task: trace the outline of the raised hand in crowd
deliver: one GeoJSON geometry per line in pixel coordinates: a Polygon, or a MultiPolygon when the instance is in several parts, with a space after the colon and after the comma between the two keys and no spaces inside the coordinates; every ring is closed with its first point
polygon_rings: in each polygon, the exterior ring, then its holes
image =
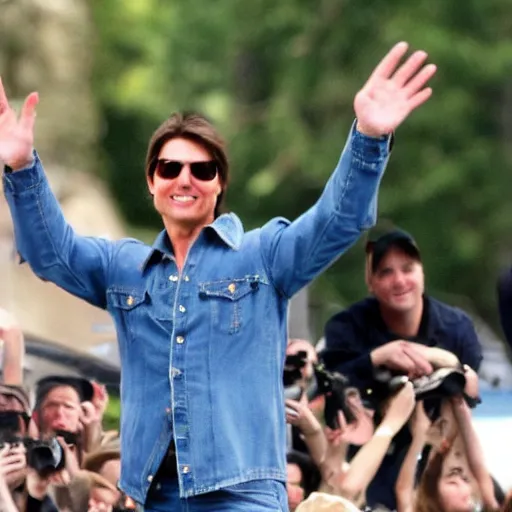
{"type": "Polygon", "coordinates": [[[299,401],[288,399],[285,401],[286,409],[286,419],[287,423],[296,426],[300,431],[307,447],[310,455],[314,463],[319,466],[325,458],[327,450],[327,442],[321,424],[309,408],[307,400],[305,396],[299,401]]]}
{"type": "Polygon", "coordinates": [[[409,419],[415,407],[415,396],[412,382],[407,382],[399,391],[388,400],[384,407],[383,418],[372,437],[357,453],[351,461],[350,466],[341,483],[340,494],[356,503],[362,503],[366,489],[373,479],[378,470],[394,436],[399,432],[409,419]]]}
{"type": "Polygon", "coordinates": [[[23,382],[23,360],[25,351],[23,334],[20,326],[15,317],[10,313],[0,307],[0,351],[3,355],[3,383],[10,385],[21,385],[23,382]]]}
{"type": "Polygon", "coordinates": [[[455,417],[470,470],[475,479],[479,489],[482,501],[484,507],[495,511],[499,506],[495,497],[493,481],[491,476],[486,466],[482,445],[473,425],[470,409],[462,395],[450,398],[450,403],[455,417]]]}
{"type": "Polygon", "coordinates": [[[409,422],[412,438],[411,444],[402,464],[400,472],[395,485],[395,491],[397,498],[397,512],[412,512],[414,504],[414,498],[416,479],[418,461],[427,441],[428,432],[432,424],[425,412],[423,402],[421,401],[416,403],[413,413],[409,422]]]}

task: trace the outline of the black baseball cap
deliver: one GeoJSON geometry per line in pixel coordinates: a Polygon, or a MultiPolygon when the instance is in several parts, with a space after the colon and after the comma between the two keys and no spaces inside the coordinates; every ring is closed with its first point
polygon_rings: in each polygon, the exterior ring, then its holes
{"type": "Polygon", "coordinates": [[[88,401],[92,400],[94,393],[94,389],[92,383],[87,379],[80,377],[55,375],[51,375],[43,378],[38,381],[36,385],[36,407],[40,406],[42,402],[49,392],[56,387],[67,386],[71,387],[76,390],[79,396],[80,402],[88,401]]]}
{"type": "Polygon", "coordinates": [[[395,229],[374,238],[370,235],[366,245],[366,253],[372,255],[371,266],[372,274],[376,271],[380,263],[384,257],[391,248],[399,248],[412,257],[421,262],[421,257],[419,249],[413,237],[405,231],[399,229],[395,229]]]}

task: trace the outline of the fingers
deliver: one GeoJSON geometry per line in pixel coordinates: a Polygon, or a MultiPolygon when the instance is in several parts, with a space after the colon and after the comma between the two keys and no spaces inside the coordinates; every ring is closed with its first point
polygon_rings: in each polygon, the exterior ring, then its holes
{"type": "Polygon", "coordinates": [[[427,57],[427,53],[423,51],[416,51],[402,64],[394,74],[392,78],[393,81],[397,86],[402,87],[415,75],[425,61],[427,57]]]}
{"type": "Polygon", "coordinates": [[[39,101],[38,93],[31,93],[26,99],[24,103],[21,111],[20,120],[20,124],[23,129],[29,132],[32,132],[34,127],[36,115],[36,107],[39,101]]]}
{"type": "Polygon", "coordinates": [[[0,79],[0,115],[6,110],[9,108],[9,104],[1,78],[0,79]]]}
{"type": "Polygon", "coordinates": [[[339,429],[342,433],[343,432],[346,430],[347,426],[347,422],[345,417],[342,411],[340,410],[339,409],[337,417],[339,429]]]}
{"type": "Polygon", "coordinates": [[[370,81],[376,78],[385,79],[390,78],[393,73],[397,67],[402,58],[406,53],[409,45],[405,42],[401,42],[396,44],[380,62],[374,70],[370,77],[370,81]]]}
{"type": "Polygon", "coordinates": [[[431,363],[416,350],[412,346],[404,345],[403,351],[409,359],[413,361],[414,367],[414,371],[422,375],[427,375],[433,372],[433,368],[431,363]]]}
{"type": "Polygon", "coordinates": [[[409,101],[409,111],[412,111],[424,103],[429,99],[432,94],[432,89],[430,88],[426,88],[421,91],[413,96],[409,101]]]}
{"type": "Polygon", "coordinates": [[[437,71],[437,67],[433,64],[428,64],[421,69],[417,74],[408,81],[404,88],[405,91],[408,97],[411,97],[421,90],[437,71]]]}
{"type": "Polygon", "coordinates": [[[21,470],[21,469],[25,468],[26,464],[26,459],[24,454],[15,453],[17,454],[11,454],[4,456],[0,462],[0,474],[6,474],[21,470]]]}

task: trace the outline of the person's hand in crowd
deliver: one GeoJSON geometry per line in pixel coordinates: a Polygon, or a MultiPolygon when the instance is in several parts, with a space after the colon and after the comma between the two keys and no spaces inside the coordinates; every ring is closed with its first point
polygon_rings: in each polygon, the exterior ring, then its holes
{"type": "Polygon", "coordinates": [[[354,101],[354,109],[356,114],[358,131],[366,135],[376,137],[391,134],[408,116],[415,109],[425,102],[431,95],[431,89],[425,86],[436,71],[436,66],[431,64],[424,66],[428,54],[422,51],[415,51],[402,65],[401,62],[408,49],[408,43],[402,42],[395,45],[379,63],[363,87],[357,94],[354,101]]]}
{"type": "Polygon", "coordinates": [[[12,490],[19,486],[23,481],[26,475],[26,449],[22,444],[14,445],[10,445],[6,443],[0,451],[0,476],[6,484],[10,490],[12,490]]]}
{"type": "Polygon", "coordinates": [[[414,389],[412,383],[409,381],[394,395],[387,402],[383,419],[379,427],[379,430],[383,426],[389,427],[394,435],[400,431],[400,430],[410,418],[416,403],[414,389]]]}
{"type": "Polygon", "coordinates": [[[431,427],[432,423],[425,412],[423,401],[418,401],[415,406],[413,413],[409,421],[410,430],[413,437],[420,437],[424,438],[431,427]]]}
{"type": "Polygon", "coordinates": [[[88,427],[93,424],[101,422],[102,414],[96,407],[93,402],[89,401],[85,401],[81,403],[82,414],[80,419],[81,423],[84,427],[88,427]]]}
{"type": "Polygon", "coordinates": [[[304,436],[314,435],[322,432],[322,427],[321,425],[313,413],[309,408],[306,400],[297,401],[290,399],[286,399],[285,403],[286,409],[286,419],[287,423],[296,426],[304,436]]]}
{"type": "Polygon", "coordinates": [[[459,360],[457,356],[450,351],[437,347],[431,347],[423,345],[419,343],[411,342],[407,342],[409,347],[411,347],[431,364],[434,368],[455,368],[459,367],[459,360]]]}
{"type": "Polygon", "coordinates": [[[7,483],[4,471],[6,471],[6,468],[10,465],[7,461],[9,450],[9,446],[7,445],[0,449],[0,510],[7,512],[15,512],[18,510],[12,498],[11,491],[7,483]]]}
{"type": "Polygon", "coordinates": [[[107,408],[109,400],[109,397],[106,386],[95,381],[90,382],[92,383],[94,390],[94,395],[92,401],[97,413],[100,423],[103,419],[103,416],[107,408]]]}
{"type": "Polygon", "coordinates": [[[346,437],[349,432],[347,422],[345,416],[341,410],[338,411],[337,422],[338,428],[333,429],[327,426],[324,427],[324,432],[329,448],[336,448],[344,444],[348,443],[346,437]]]}
{"type": "Polygon", "coordinates": [[[383,366],[391,370],[396,370],[408,375],[412,379],[431,374],[433,370],[432,364],[409,342],[401,340],[397,340],[381,346],[373,350],[370,354],[371,361],[374,367],[383,366]]]}
{"type": "Polygon", "coordinates": [[[479,378],[477,373],[468,365],[464,365],[463,367],[466,380],[466,384],[464,390],[467,395],[472,398],[479,398],[479,378]]]}
{"type": "Polygon", "coordinates": [[[0,349],[3,353],[3,383],[10,385],[21,385],[23,381],[23,361],[25,350],[23,333],[19,324],[14,315],[0,307],[0,349]]]}

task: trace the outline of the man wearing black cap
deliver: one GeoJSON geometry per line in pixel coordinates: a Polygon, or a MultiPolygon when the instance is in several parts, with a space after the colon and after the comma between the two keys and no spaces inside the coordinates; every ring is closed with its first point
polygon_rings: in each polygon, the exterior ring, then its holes
{"type": "MultiPolygon", "coordinates": [[[[350,379],[351,383],[360,389],[363,399],[378,407],[383,391],[376,377],[378,370],[385,369],[415,378],[430,374],[436,366],[454,366],[460,362],[478,370],[482,357],[482,351],[472,322],[468,315],[459,309],[452,307],[424,294],[424,273],[418,246],[410,234],[400,230],[392,230],[367,243],[366,282],[372,296],[354,304],[347,309],[333,316],[327,323],[325,329],[326,348],[322,356],[328,368],[342,373],[350,379]]],[[[394,484],[410,438],[408,431],[404,430],[395,438],[392,453],[384,461],[368,491],[367,498],[370,506],[380,503],[391,509],[395,508],[394,484]]]]}
{"type": "Polygon", "coordinates": [[[37,383],[36,394],[36,420],[38,427],[42,433],[61,431],[76,433],[80,430],[80,422],[82,414],[81,403],[87,401],[91,401],[94,393],[92,384],[86,379],[68,376],[49,376],[42,379],[37,383]]]}

